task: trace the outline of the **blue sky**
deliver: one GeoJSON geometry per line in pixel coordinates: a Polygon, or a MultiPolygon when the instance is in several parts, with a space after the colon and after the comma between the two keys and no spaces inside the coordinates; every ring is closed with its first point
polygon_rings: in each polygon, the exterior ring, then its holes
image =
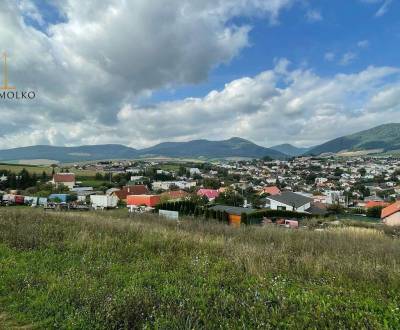
{"type": "Polygon", "coordinates": [[[14,84],[36,89],[39,95],[33,104],[1,104],[0,109],[11,124],[0,131],[0,145],[41,144],[75,145],[79,144],[120,143],[141,147],[168,140],[183,141],[199,138],[219,139],[240,136],[265,146],[287,142],[300,146],[314,145],[332,138],[392,121],[400,112],[400,2],[396,0],[264,0],[205,0],[198,2],[187,0],[171,0],[167,7],[160,1],[87,0],[4,0],[0,5],[0,42],[10,55],[10,73],[14,84]]]}
{"type": "Polygon", "coordinates": [[[244,76],[252,76],[273,66],[277,59],[286,58],[295,66],[301,66],[310,68],[320,75],[329,76],[339,73],[350,73],[362,70],[369,66],[395,66],[399,64],[400,52],[400,1],[391,2],[386,13],[381,16],[375,15],[383,5],[383,2],[367,3],[360,1],[339,0],[331,1],[324,1],[314,1],[312,5],[304,3],[297,4],[282,13],[277,24],[271,24],[262,18],[242,19],[236,19],[231,23],[247,24],[252,27],[250,34],[250,45],[228,64],[221,64],[210,73],[208,80],[200,84],[166,89],[155,93],[152,101],[175,100],[190,96],[201,97],[213,89],[222,89],[225,83],[244,76]],[[308,12],[316,12],[321,16],[316,20],[307,19],[308,12]],[[351,58],[347,61],[342,61],[347,53],[351,58]],[[329,60],[329,54],[335,57],[329,60]]]}

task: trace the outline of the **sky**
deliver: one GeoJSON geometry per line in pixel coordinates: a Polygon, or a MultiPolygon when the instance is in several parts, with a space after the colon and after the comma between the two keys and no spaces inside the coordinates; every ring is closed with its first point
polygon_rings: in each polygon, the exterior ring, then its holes
{"type": "Polygon", "coordinates": [[[267,147],[283,143],[290,143],[297,146],[313,146],[334,138],[390,122],[400,122],[400,0],[172,0],[164,1],[130,0],[1,0],[0,5],[0,51],[7,53],[10,85],[16,86],[17,91],[34,91],[36,96],[33,100],[0,100],[0,149],[42,144],[71,146],[78,145],[118,143],[140,148],[167,141],[187,141],[195,139],[223,140],[232,137],[241,137],[267,147]]]}

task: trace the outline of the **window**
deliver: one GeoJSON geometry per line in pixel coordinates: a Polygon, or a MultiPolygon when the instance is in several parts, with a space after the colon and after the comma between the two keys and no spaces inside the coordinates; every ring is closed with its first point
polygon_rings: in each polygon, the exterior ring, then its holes
{"type": "Polygon", "coordinates": [[[277,206],[277,210],[280,210],[285,211],[286,209],[286,207],[284,206],[277,206]]]}

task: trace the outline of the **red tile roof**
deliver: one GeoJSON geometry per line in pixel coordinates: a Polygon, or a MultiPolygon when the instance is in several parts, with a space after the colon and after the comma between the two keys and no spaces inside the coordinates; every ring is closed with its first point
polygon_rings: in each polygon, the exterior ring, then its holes
{"type": "Polygon", "coordinates": [[[125,189],[129,195],[142,195],[149,194],[149,190],[147,186],[145,185],[134,185],[130,186],[126,186],[122,189],[125,189]]]}
{"type": "Polygon", "coordinates": [[[210,189],[200,189],[197,193],[197,195],[201,196],[205,196],[209,199],[213,199],[218,197],[220,193],[219,192],[218,190],[210,189]]]}
{"type": "Polygon", "coordinates": [[[54,174],[53,177],[54,182],[58,183],[69,182],[75,182],[75,174],[71,173],[56,173],[58,174],[54,174]]]}
{"type": "Polygon", "coordinates": [[[145,195],[149,194],[149,190],[147,186],[145,185],[132,185],[130,186],[125,186],[120,190],[114,192],[114,195],[118,197],[120,200],[124,200],[126,199],[128,195],[145,195]]]}
{"type": "Polygon", "coordinates": [[[390,204],[382,201],[369,201],[365,204],[365,208],[379,207],[385,207],[389,205],[390,204]]]}
{"type": "Polygon", "coordinates": [[[277,195],[281,193],[281,191],[278,187],[274,186],[267,186],[269,187],[264,187],[263,191],[268,194],[272,196],[277,195]]]}
{"type": "Polygon", "coordinates": [[[188,193],[182,190],[178,190],[176,191],[169,191],[162,194],[162,196],[167,196],[173,199],[178,199],[183,198],[189,195],[188,193]]]}
{"type": "Polygon", "coordinates": [[[397,212],[400,212],[400,201],[398,201],[388,206],[382,210],[381,217],[382,219],[387,217],[397,212]]]}

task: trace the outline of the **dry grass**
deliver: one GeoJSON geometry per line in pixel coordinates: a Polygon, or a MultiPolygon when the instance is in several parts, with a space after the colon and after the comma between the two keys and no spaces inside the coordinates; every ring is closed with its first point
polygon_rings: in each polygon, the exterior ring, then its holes
{"type": "Polygon", "coordinates": [[[274,227],[247,227],[236,229],[220,224],[186,219],[178,223],[148,215],[133,216],[103,212],[93,213],[63,213],[45,214],[39,210],[0,210],[0,305],[17,320],[35,322],[49,328],[235,328],[400,328],[400,319],[395,309],[399,307],[400,277],[400,242],[375,229],[345,227],[332,229],[321,232],[306,230],[293,231],[274,227]]]}

